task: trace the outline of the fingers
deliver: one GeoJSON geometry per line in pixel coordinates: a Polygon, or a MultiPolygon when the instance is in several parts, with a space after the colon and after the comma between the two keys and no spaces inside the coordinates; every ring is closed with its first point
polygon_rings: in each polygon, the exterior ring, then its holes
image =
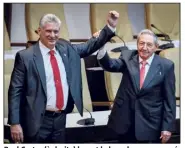
{"type": "Polygon", "coordinates": [[[161,142],[163,143],[167,143],[165,142],[169,141],[170,137],[169,137],[165,136],[167,137],[162,137],[162,138],[161,142]]]}
{"type": "Polygon", "coordinates": [[[160,138],[162,143],[166,143],[170,138],[171,136],[171,132],[166,131],[162,131],[164,132],[161,132],[161,134],[160,138]]]}
{"type": "Polygon", "coordinates": [[[115,28],[118,22],[119,14],[118,12],[113,10],[114,11],[110,11],[108,14],[107,22],[111,27],[115,28]]]}
{"type": "Polygon", "coordinates": [[[15,132],[11,134],[12,138],[14,142],[19,143],[21,142],[20,133],[15,133],[15,132]]]}
{"type": "Polygon", "coordinates": [[[23,133],[21,131],[20,136],[20,142],[23,143],[24,139],[23,133]]]}
{"type": "Polygon", "coordinates": [[[18,143],[22,143],[24,139],[23,134],[23,133],[22,129],[20,125],[12,125],[10,128],[11,132],[11,136],[14,142],[18,143]]]}
{"type": "Polygon", "coordinates": [[[109,13],[113,19],[115,19],[119,18],[119,13],[117,11],[113,10],[114,11],[110,11],[109,13]]]}
{"type": "Polygon", "coordinates": [[[98,37],[99,37],[101,30],[98,31],[93,34],[93,37],[97,38],[98,37]]]}

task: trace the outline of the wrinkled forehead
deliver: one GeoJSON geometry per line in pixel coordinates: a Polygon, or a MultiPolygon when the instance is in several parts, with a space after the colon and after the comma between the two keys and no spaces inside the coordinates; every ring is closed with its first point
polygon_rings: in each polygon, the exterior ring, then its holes
{"type": "Polygon", "coordinates": [[[52,29],[56,30],[60,30],[60,25],[58,23],[52,22],[48,22],[44,24],[42,28],[46,30],[54,30],[52,29]]]}
{"type": "Polygon", "coordinates": [[[153,45],[155,41],[154,36],[153,36],[150,34],[141,34],[138,38],[138,42],[140,42],[153,43],[153,45]]]}

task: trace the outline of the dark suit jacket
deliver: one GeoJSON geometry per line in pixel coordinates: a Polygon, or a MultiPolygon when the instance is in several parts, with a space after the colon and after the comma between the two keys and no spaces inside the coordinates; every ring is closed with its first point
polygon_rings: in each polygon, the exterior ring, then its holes
{"type": "MultiPolygon", "coordinates": [[[[38,42],[36,45],[32,46],[26,50],[22,50],[16,54],[15,63],[11,78],[8,94],[9,113],[8,124],[21,124],[24,132],[27,136],[34,136],[38,130],[42,121],[45,111],[47,99],[46,92],[46,79],[43,60],[39,46],[38,42]]],[[[72,112],[75,103],[76,106],[81,115],[83,114],[82,87],[80,58],[86,57],[94,52],[104,45],[108,41],[115,35],[106,25],[98,38],[92,38],[85,43],[73,45],[67,41],[63,40],[59,40],[56,45],[56,50],[58,50],[60,54],[64,64],[67,76],[67,79],[69,87],[69,96],[66,111],[68,113],[72,112]]]]}
{"type": "Polygon", "coordinates": [[[114,105],[108,122],[108,126],[114,130],[119,134],[124,134],[128,130],[131,125],[135,126],[135,135],[138,140],[155,140],[159,139],[161,131],[172,131],[173,127],[173,123],[175,120],[176,112],[175,89],[174,63],[167,59],[155,55],[148,72],[144,82],[144,86],[140,89],[139,84],[139,59],[137,51],[125,50],[124,52],[123,50],[119,59],[110,59],[107,53],[99,62],[105,70],[112,72],[119,72],[124,73],[116,96],[114,105]]]}

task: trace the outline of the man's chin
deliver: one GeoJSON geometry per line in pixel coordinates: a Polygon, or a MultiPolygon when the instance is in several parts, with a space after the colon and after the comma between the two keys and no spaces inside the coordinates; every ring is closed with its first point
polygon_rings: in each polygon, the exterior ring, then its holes
{"type": "Polygon", "coordinates": [[[49,46],[55,46],[56,42],[57,41],[52,41],[54,42],[49,42],[49,46]]]}
{"type": "Polygon", "coordinates": [[[148,59],[148,55],[140,55],[141,58],[145,60],[148,59]]]}
{"type": "Polygon", "coordinates": [[[49,49],[53,49],[55,46],[56,41],[55,43],[51,43],[47,44],[47,46],[49,49]]]}
{"type": "Polygon", "coordinates": [[[55,45],[56,43],[56,41],[49,41],[50,46],[51,45],[55,45]]]}

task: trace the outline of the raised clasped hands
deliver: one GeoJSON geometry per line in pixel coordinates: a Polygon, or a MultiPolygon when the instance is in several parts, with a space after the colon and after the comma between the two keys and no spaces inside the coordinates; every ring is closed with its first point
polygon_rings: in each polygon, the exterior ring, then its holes
{"type": "MultiPolygon", "coordinates": [[[[113,11],[109,11],[107,19],[107,24],[109,24],[109,26],[112,26],[110,27],[115,28],[118,22],[119,14],[117,11],[111,10],[113,11]]],[[[98,31],[93,34],[94,35],[92,36],[96,38],[99,37],[101,30],[98,31]]]]}
{"type": "Polygon", "coordinates": [[[111,11],[109,11],[107,19],[107,23],[112,27],[115,28],[118,22],[119,14],[117,11],[113,10],[111,11]]]}

